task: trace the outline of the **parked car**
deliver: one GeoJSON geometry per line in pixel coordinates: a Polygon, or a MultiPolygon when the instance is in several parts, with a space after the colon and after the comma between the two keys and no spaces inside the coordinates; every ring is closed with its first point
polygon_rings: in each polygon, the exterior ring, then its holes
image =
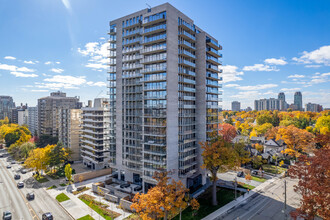
{"type": "Polygon", "coordinates": [[[21,171],[22,174],[26,174],[27,171],[24,169],[22,170],[21,171]]]}
{"type": "Polygon", "coordinates": [[[16,162],[15,161],[11,161],[11,164],[15,164],[16,162]]]}
{"type": "Polygon", "coordinates": [[[258,175],[258,171],[255,171],[255,170],[250,173],[253,175],[258,175]]]}
{"type": "Polygon", "coordinates": [[[15,174],[14,177],[15,180],[17,180],[21,178],[19,174],[15,174]]]}
{"type": "Polygon", "coordinates": [[[4,210],[2,219],[5,220],[11,220],[12,219],[12,215],[11,212],[7,211],[5,211],[4,210]]]}
{"type": "Polygon", "coordinates": [[[240,170],[237,174],[237,177],[244,177],[244,173],[241,171],[240,170]]]}
{"type": "Polygon", "coordinates": [[[24,187],[24,183],[22,182],[18,182],[17,185],[18,188],[23,188],[24,187]]]}
{"type": "Polygon", "coordinates": [[[130,184],[128,183],[124,184],[122,184],[121,183],[120,188],[126,188],[130,186],[130,184]]]}
{"type": "Polygon", "coordinates": [[[53,220],[53,217],[51,213],[49,211],[48,213],[44,213],[42,216],[42,220],[53,220]]]}
{"type": "Polygon", "coordinates": [[[5,168],[10,169],[11,167],[11,165],[7,165],[7,167],[5,168]]]}
{"type": "Polygon", "coordinates": [[[134,186],[134,191],[138,191],[142,190],[142,186],[136,186],[135,188],[134,186]]]}
{"type": "Polygon", "coordinates": [[[27,200],[33,200],[35,197],[34,193],[30,192],[32,193],[27,193],[26,196],[27,200]]]}

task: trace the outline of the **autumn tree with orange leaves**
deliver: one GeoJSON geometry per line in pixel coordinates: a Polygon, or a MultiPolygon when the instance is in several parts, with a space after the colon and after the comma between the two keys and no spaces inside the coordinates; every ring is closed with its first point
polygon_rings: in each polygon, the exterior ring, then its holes
{"type": "Polygon", "coordinates": [[[215,206],[218,204],[217,201],[216,191],[217,173],[220,172],[224,172],[232,168],[240,165],[239,155],[238,154],[231,143],[224,140],[222,136],[218,135],[214,132],[213,132],[210,139],[212,140],[200,143],[203,151],[202,154],[203,160],[203,164],[202,168],[209,170],[211,174],[211,180],[213,184],[212,187],[212,205],[215,206]]]}
{"type": "Polygon", "coordinates": [[[300,207],[291,213],[291,215],[294,219],[298,219],[298,217],[310,220],[314,219],[317,215],[323,219],[330,219],[330,165],[329,161],[330,155],[330,145],[328,142],[328,145],[320,149],[315,151],[315,156],[302,155],[298,158],[298,162],[294,165],[288,170],[288,174],[290,177],[299,179],[298,185],[293,189],[302,195],[302,199],[300,203],[300,207]]]}
{"type": "MultiPolygon", "coordinates": [[[[187,202],[185,200],[185,195],[189,190],[183,185],[181,181],[176,181],[168,176],[171,172],[155,172],[154,178],[157,182],[156,186],[148,190],[148,192],[144,194],[137,193],[133,199],[133,203],[131,206],[143,220],[149,220],[162,218],[166,220],[171,216],[175,214],[179,209],[183,209],[187,206],[187,202]]],[[[197,206],[196,201],[192,201],[195,208],[197,206]]]]}
{"type": "Polygon", "coordinates": [[[237,134],[236,132],[236,128],[232,125],[225,123],[224,124],[220,124],[219,127],[219,133],[223,138],[225,141],[230,142],[235,138],[237,134]]]}
{"type": "Polygon", "coordinates": [[[282,140],[286,143],[287,147],[284,151],[285,154],[289,154],[291,156],[297,157],[302,153],[309,153],[315,148],[314,141],[314,135],[305,130],[294,127],[296,126],[291,125],[287,127],[285,127],[279,128],[276,135],[276,140],[282,140]]]}

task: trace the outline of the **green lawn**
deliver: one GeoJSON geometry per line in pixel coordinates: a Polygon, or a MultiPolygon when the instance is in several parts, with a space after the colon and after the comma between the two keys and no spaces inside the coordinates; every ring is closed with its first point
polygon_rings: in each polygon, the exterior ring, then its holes
{"type": "Polygon", "coordinates": [[[120,216],[120,214],[110,210],[106,208],[109,205],[106,205],[97,201],[95,201],[92,197],[85,194],[82,195],[78,197],[81,200],[88,206],[107,220],[112,220],[111,215],[113,218],[113,219],[119,216],[120,216]]]}
{"type": "Polygon", "coordinates": [[[94,218],[89,215],[85,215],[87,216],[84,216],[76,220],[94,220],[94,218]]]}
{"type": "Polygon", "coordinates": [[[241,183],[240,186],[244,187],[242,188],[250,189],[251,190],[255,188],[256,187],[245,183],[241,183]]]}
{"type": "Polygon", "coordinates": [[[287,170],[288,169],[277,166],[277,169],[275,165],[267,164],[263,164],[265,165],[262,165],[263,170],[266,172],[274,174],[279,174],[284,172],[287,171],[287,170]]]}
{"type": "MultiPolygon", "coordinates": [[[[182,220],[194,220],[201,219],[205,217],[216,210],[230,202],[235,199],[234,191],[229,189],[218,188],[217,195],[218,205],[216,206],[212,206],[212,197],[211,193],[212,187],[210,187],[200,196],[197,199],[200,204],[200,208],[195,216],[192,216],[192,212],[191,207],[186,208],[182,213],[182,220]]],[[[179,215],[178,215],[173,219],[175,220],[179,220],[179,215]]]]}
{"type": "Polygon", "coordinates": [[[44,183],[50,181],[44,176],[35,176],[35,179],[40,183],[44,183]]]}
{"type": "Polygon", "coordinates": [[[67,185],[64,183],[60,184],[59,185],[63,187],[67,185]]]}
{"type": "Polygon", "coordinates": [[[58,187],[55,185],[53,185],[49,187],[48,186],[47,190],[52,189],[54,189],[58,187]]]}
{"type": "Polygon", "coordinates": [[[70,199],[66,194],[62,193],[58,195],[57,194],[56,199],[59,203],[60,202],[66,201],[70,199]]]}
{"type": "Polygon", "coordinates": [[[267,179],[259,177],[252,176],[252,180],[259,182],[265,182],[267,179]]]}

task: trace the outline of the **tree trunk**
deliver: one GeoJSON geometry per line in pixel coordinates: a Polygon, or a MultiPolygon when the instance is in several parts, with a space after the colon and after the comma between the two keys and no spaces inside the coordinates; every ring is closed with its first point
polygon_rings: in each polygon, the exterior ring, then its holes
{"type": "Polygon", "coordinates": [[[214,173],[213,171],[212,176],[213,174],[213,179],[212,194],[212,204],[213,206],[217,206],[218,202],[217,204],[217,197],[216,182],[217,184],[216,172],[214,173]]]}
{"type": "Polygon", "coordinates": [[[167,220],[168,218],[168,211],[165,211],[164,218],[164,220],[167,220]]]}

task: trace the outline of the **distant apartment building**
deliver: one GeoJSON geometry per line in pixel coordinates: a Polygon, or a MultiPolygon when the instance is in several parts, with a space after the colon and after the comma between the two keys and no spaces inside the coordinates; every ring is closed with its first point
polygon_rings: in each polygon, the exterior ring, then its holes
{"type": "Polygon", "coordinates": [[[255,101],[254,105],[255,107],[254,109],[258,111],[265,110],[273,110],[286,111],[288,107],[288,105],[285,100],[285,94],[282,92],[278,94],[278,99],[273,98],[256,100],[255,101]]]}
{"type": "Polygon", "coordinates": [[[286,111],[288,107],[288,105],[285,99],[285,94],[282,92],[281,91],[278,95],[279,105],[279,110],[282,111],[286,111]]]}
{"type": "Polygon", "coordinates": [[[299,92],[295,92],[294,97],[294,105],[298,106],[297,107],[297,110],[301,111],[303,110],[302,97],[302,93],[298,91],[299,92]]]}
{"type": "Polygon", "coordinates": [[[247,107],[245,110],[246,112],[251,111],[252,111],[252,108],[251,107],[247,107]]]}
{"type": "Polygon", "coordinates": [[[219,52],[222,48],[216,39],[195,25],[193,20],[166,2],[165,4],[136,12],[110,22],[110,68],[109,72],[110,92],[110,166],[119,173],[123,180],[142,185],[145,191],[156,183],[152,177],[155,171],[174,171],[170,177],[181,181],[192,191],[200,185],[205,183],[206,174],[201,168],[202,162],[201,149],[198,142],[208,140],[208,132],[218,129],[221,107],[222,86],[219,67],[222,62],[218,60],[223,56],[219,52]]]}
{"type": "Polygon", "coordinates": [[[59,125],[58,123],[59,121],[57,117],[58,116],[57,111],[62,108],[65,109],[81,109],[81,104],[78,97],[66,97],[66,93],[58,91],[59,92],[54,92],[50,94],[50,96],[38,99],[38,135],[50,135],[54,137],[58,137],[58,131],[59,125]]]}
{"type": "Polygon", "coordinates": [[[24,110],[28,109],[26,108],[28,107],[26,103],[26,105],[23,105],[21,102],[21,105],[16,107],[12,109],[11,110],[11,123],[15,123],[20,125],[25,124],[27,124],[27,118],[28,112],[24,110]]]}
{"type": "Polygon", "coordinates": [[[313,103],[309,103],[305,104],[305,111],[318,112],[324,111],[323,110],[323,109],[322,105],[317,104],[313,103]]]}
{"type": "Polygon", "coordinates": [[[26,126],[28,123],[28,111],[25,107],[25,109],[17,109],[17,124],[21,125],[25,124],[26,126]]]}
{"type": "Polygon", "coordinates": [[[30,131],[33,136],[37,135],[38,129],[38,107],[29,107],[27,108],[28,116],[27,124],[30,131]]]}
{"type": "Polygon", "coordinates": [[[11,112],[14,107],[15,109],[15,104],[12,97],[10,96],[0,96],[0,120],[5,119],[7,116],[10,121],[11,119],[11,112]]]}
{"type": "Polygon", "coordinates": [[[240,111],[241,107],[241,103],[237,101],[233,101],[231,104],[232,111],[240,111]]]}
{"type": "Polygon", "coordinates": [[[69,148],[70,149],[72,153],[71,158],[72,161],[79,161],[81,160],[80,141],[82,117],[82,110],[80,109],[71,109],[59,108],[57,112],[58,116],[57,117],[59,121],[59,133],[58,131],[59,137],[58,135],[59,140],[63,145],[65,148],[69,148]]]}
{"type": "Polygon", "coordinates": [[[83,164],[91,169],[96,170],[106,168],[109,166],[109,159],[110,155],[109,150],[109,141],[110,143],[109,134],[110,123],[109,100],[102,98],[98,98],[94,100],[94,105],[93,107],[90,100],[87,107],[82,108],[82,115],[81,138],[81,155],[83,159],[83,164]]]}

